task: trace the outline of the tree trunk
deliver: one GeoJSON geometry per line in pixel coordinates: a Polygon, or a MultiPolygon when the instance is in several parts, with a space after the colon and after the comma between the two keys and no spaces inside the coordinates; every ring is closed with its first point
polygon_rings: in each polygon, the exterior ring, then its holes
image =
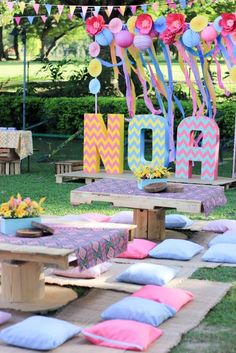
{"type": "Polygon", "coordinates": [[[19,50],[18,41],[18,36],[19,36],[18,32],[16,32],[13,38],[13,45],[15,53],[16,59],[16,60],[20,60],[19,50]]]}
{"type": "Polygon", "coordinates": [[[6,56],[4,52],[3,36],[3,28],[4,27],[0,26],[0,61],[3,61],[1,60],[6,59],[6,56]]]}

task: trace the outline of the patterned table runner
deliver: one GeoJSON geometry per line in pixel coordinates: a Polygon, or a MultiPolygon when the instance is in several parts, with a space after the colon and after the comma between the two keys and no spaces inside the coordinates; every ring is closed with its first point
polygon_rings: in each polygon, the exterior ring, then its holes
{"type": "Polygon", "coordinates": [[[20,159],[22,159],[28,156],[33,154],[33,148],[32,135],[31,131],[12,131],[9,130],[5,131],[0,131],[0,147],[5,148],[12,148],[16,150],[14,151],[18,154],[20,159]]]}

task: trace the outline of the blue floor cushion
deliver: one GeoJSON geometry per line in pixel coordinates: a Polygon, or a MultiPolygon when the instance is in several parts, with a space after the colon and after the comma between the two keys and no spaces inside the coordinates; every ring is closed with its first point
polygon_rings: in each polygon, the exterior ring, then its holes
{"type": "Polygon", "coordinates": [[[210,247],[217,244],[236,244],[236,229],[235,231],[229,230],[230,231],[226,231],[224,234],[220,234],[215,237],[209,242],[208,246],[210,247]]]}
{"type": "Polygon", "coordinates": [[[191,226],[193,223],[193,221],[187,217],[183,215],[177,214],[170,214],[165,216],[165,228],[169,229],[173,229],[187,227],[191,226]]]}
{"type": "Polygon", "coordinates": [[[215,262],[220,263],[229,263],[236,264],[236,244],[218,244],[211,246],[205,253],[202,258],[203,261],[215,262]]]}

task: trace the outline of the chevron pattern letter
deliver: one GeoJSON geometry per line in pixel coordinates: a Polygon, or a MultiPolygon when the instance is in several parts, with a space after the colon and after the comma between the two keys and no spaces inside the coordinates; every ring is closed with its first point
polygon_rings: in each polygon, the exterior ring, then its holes
{"type": "Polygon", "coordinates": [[[133,172],[140,167],[145,165],[160,166],[167,166],[169,161],[169,135],[167,119],[160,116],[154,115],[136,115],[129,124],[128,135],[128,161],[129,167],[133,172]],[[144,159],[145,145],[145,129],[150,129],[153,131],[152,152],[152,161],[148,161],[144,159]]]}
{"type": "Polygon", "coordinates": [[[100,171],[100,156],[101,158],[106,172],[110,174],[117,174],[123,172],[124,146],[124,115],[120,114],[108,114],[108,127],[107,129],[101,114],[85,114],[84,119],[84,161],[83,170],[88,173],[96,173],[100,171]]]}
{"type": "Polygon", "coordinates": [[[201,180],[213,180],[217,179],[218,175],[219,144],[219,127],[213,119],[205,117],[190,117],[182,120],[178,127],[177,134],[177,142],[176,165],[176,177],[185,178],[192,178],[192,161],[201,161],[201,180]],[[203,133],[202,147],[194,147],[194,131],[199,131],[203,133]]]}

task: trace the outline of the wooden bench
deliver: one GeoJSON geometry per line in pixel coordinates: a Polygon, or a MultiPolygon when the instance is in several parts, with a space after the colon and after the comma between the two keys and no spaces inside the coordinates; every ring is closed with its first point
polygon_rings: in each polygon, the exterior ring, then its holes
{"type": "Polygon", "coordinates": [[[56,174],[70,173],[71,172],[78,171],[83,169],[83,161],[81,160],[64,160],[66,161],[61,161],[55,162],[56,171],[56,174]]]}
{"type": "Polygon", "coordinates": [[[17,160],[6,161],[0,160],[0,175],[16,175],[21,174],[21,163],[19,159],[17,160]]]}

